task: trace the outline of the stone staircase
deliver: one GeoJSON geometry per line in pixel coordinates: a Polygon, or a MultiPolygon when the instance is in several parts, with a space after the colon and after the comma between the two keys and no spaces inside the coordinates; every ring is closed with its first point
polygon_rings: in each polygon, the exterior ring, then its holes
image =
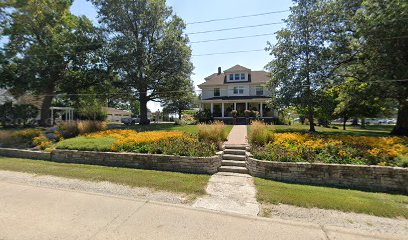
{"type": "Polygon", "coordinates": [[[250,172],[248,170],[246,167],[246,151],[247,145],[225,145],[225,146],[222,157],[222,163],[221,167],[218,168],[219,172],[223,172],[242,173],[246,174],[250,172]]]}

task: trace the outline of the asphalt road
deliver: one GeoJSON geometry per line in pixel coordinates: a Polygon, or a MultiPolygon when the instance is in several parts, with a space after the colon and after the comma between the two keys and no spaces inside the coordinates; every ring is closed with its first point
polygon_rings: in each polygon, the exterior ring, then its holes
{"type": "Polygon", "coordinates": [[[109,239],[235,239],[273,239],[277,240],[290,239],[314,239],[335,240],[344,239],[350,240],[391,239],[384,236],[364,235],[358,232],[345,229],[330,227],[323,227],[319,225],[230,214],[226,214],[176,205],[117,197],[92,193],[41,187],[0,181],[0,239],[109,239]]]}

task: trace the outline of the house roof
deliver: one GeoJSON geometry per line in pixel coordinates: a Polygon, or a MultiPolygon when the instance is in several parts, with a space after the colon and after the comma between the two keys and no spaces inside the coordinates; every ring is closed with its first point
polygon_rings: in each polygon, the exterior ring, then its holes
{"type": "MultiPolygon", "coordinates": [[[[219,75],[215,73],[204,79],[207,81],[197,86],[211,86],[216,85],[231,84],[226,82],[225,81],[226,74],[222,73],[219,75]]],[[[270,73],[269,73],[265,71],[251,71],[250,74],[250,78],[249,82],[252,83],[265,83],[269,81],[270,79],[270,73]]],[[[241,82],[239,83],[243,83],[245,82],[241,82]]]]}
{"type": "Polygon", "coordinates": [[[247,68],[246,68],[240,65],[236,65],[230,68],[225,70],[224,72],[243,72],[241,71],[247,72],[252,70],[247,68]]]}

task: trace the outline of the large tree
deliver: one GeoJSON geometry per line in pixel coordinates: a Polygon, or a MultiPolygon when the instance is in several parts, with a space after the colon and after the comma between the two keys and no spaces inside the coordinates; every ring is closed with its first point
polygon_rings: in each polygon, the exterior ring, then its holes
{"type": "Polygon", "coordinates": [[[114,50],[109,58],[114,68],[118,73],[120,78],[124,83],[124,89],[132,93],[140,101],[140,110],[141,124],[147,124],[147,101],[159,101],[176,94],[181,95],[183,87],[187,85],[193,68],[190,60],[192,51],[188,45],[188,37],[183,33],[185,25],[181,18],[172,13],[172,9],[166,6],[165,0],[91,0],[98,9],[100,21],[105,27],[110,39],[110,45],[114,50]]]}
{"type": "Polygon", "coordinates": [[[391,133],[399,135],[408,135],[408,50],[408,29],[406,25],[408,17],[408,3],[404,0],[392,0],[388,1],[378,0],[372,0],[368,1],[364,1],[361,8],[357,13],[353,20],[357,26],[358,34],[356,38],[361,46],[361,51],[365,54],[362,63],[367,69],[368,75],[366,82],[376,89],[379,96],[385,100],[392,99],[398,102],[398,115],[397,124],[391,133]]]}
{"type": "Polygon", "coordinates": [[[41,125],[49,125],[50,107],[55,95],[61,92],[63,88],[72,89],[73,83],[86,79],[82,74],[93,67],[94,61],[88,59],[94,54],[94,50],[100,47],[98,31],[94,27],[90,20],[83,16],[79,17],[71,14],[69,10],[74,0],[21,0],[19,1],[10,1],[9,9],[2,14],[7,13],[5,27],[3,33],[8,39],[5,48],[6,61],[2,62],[1,84],[8,88],[13,88],[15,92],[24,93],[28,90],[43,97],[41,109],[41,125]]]}
{"type": "Polygon", "coordinates": [[[274,58],[266,67],[270,69],[272,78],[271,83],[271,87],[276,90],[276,96],[275,103],[284,107],[295,106],[299,109],[304,109],[310,125],[309,131],[315,131],[314,123],[316,102],[318,90],[325,85],[326,77],[324,74],[327,60],[327,46],[325,42],[325,37],[323,29],[322,13],[322,2],[318,0],[294,0],[295,6],[291,7],[291,15],[285,20],[287,27],[277,32],[277,42],[275,45],[269,44],[268,48],[271,52],[274,58]]]}
{"type": "Polygon", "coordinates": [[[173,113],[177,113],[180,120],[182,116],[182,111],[187,110],[193,108],[194,104],[194,102],[197,97],[194,92],[194,88],[192,80],[189,85],[184,86],[181,90],[183,90],[183,93],[177,95],[171,96],[163,100],[163,112],[173,113]]]}

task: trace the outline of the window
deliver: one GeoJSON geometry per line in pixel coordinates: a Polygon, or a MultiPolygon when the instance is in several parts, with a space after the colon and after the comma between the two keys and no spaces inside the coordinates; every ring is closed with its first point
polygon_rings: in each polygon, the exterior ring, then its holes
{"type": "Polygon", "coordinates": [[[261,86],[257,86],[256,89],[256,95],[258,96],[262,96],[263,94],[263,87],[261,86]]]}
{"type": "Polygon", "coordinates": [[[214,96],[220,96],[220,88],[214,88],[214,96]]]}
{"type": "Polygon", "coordinates": [[[240,80],[240,74],[235,74],[235,80],[240,80]]]}
{"type": "Polygon", "coordinates": [[[241,73],[241,80],[245,80],[245,74],[243,73],[241,73]]]}
{"type": "Polygon", "coordinates": [[[242,86],[237,86],[239,87],[234,87],[233,90],[233,94],[243,94],[244,92],[244,87],[242,86]]]}
{"type": "Polygon", "coordinates": [[[234,80],[234,75],[232,74],[229,75],[229,80],[234,80]]]}

